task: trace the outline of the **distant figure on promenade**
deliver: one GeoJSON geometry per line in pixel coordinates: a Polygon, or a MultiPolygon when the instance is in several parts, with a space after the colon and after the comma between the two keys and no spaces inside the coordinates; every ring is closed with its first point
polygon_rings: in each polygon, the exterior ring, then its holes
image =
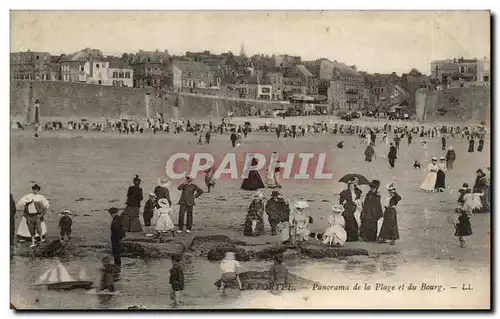
{"type": "Polygon", "coordinates": [[[176,188],[181,191],[180,200],[179,198],[178,204],[180,205],[179,212],[178,233],[182,233],[184,226],[184,217],[187,212],[187,218],[186,233],[191,233],[193,221],[193,211],[195,204],[195,199],[203,194],[203,190],[196,185],[192,183],[192,178],[186,175],[185,182],[176,188]]]}
{"type": "Polygon", "coordinates": [[[469,153],[473,153],[474,152],[475,142],[474,138],[472,136],[469,140],[469,146],[468,151],[469,153]]]}
{"type": "Polygon", "coordinates": [[[236,142],[238,138],[235,132],[234,131],[231,133],[230,140],[232,144],[232,147],[235,147],[236,146],[236,142]]]}
{"type": "Polygon", "coordinates": [[[454,165],[454,161],[456,160],[456,153],[452,146],[449,146],[448,150],[445,157],[447,170],[452,170],[454,165]]]}
{"type": "Polygon", "coordinates": [[[420,188],[429,192],[431,192],[435,191],[435,187],[436,183],[437,175],[439,168],[437,165],[437,158],[433,157],[430,164],[428,165],[427,170],[427,174],[425,179],[421,185],[420,188]]]}
{"type": "Polygon", "coordinates": [[[478,142],[478,146],[477,150],[478,152],[482,152],[484,147],[484,136],[481,135],[479,140],[478,142]]]}
{"type": "Polygon", "coordinates": [[[391,169],[394,168],[395,164],[395,160],[397,159],[397,152],[396,148],[391,141],[390,146],[390,147],[388,155],[388,159],[391,169]]]}
{"type": "Polygon", "coordinates": [[[441,148],[443,152],[446,148],[446,137],[443,135],[441,139],[441,148]]]}
{"type": "Polygon", "coordinates": [[[365,161],[368,162],[372,162],[372,158],[375,154],[374,145],[371,141],[368,146],[366,148],[364,153],[365,157],[365,161]]]}

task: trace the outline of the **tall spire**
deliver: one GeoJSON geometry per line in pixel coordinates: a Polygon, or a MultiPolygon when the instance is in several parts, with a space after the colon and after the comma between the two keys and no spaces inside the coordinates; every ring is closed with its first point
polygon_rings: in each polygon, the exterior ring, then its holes
{"type": "Polygon", "coordinates": [[[240,56],[246,57],[246,55],[244,47],[244,43],[242,41],[240,52],[240,56]]]}

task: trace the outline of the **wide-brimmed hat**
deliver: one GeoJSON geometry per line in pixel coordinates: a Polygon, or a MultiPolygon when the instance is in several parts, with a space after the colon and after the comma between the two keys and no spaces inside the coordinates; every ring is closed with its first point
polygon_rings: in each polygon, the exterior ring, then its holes
{"type": "Polygon", "coordinates": [[[72,213],[68,210],[67,209],[63,210],[60,214],[61,215],[68,215],[72,213]]]}
{"type": "Polygon", "coordinates": [[[118,213],[119,209],[118,211],[118,208],[112,207],[113,208],[106,209],[109,213],[109,214],[113,215],[118,213]]]}
{"type": "Polygon", "coordinates": [[[309,207],[308,203],[305,201],[299,201],[295,204],[295,208],[300,209],[304,209],[309,207]]]}
{"type": "Polygon", "coordinates": [[[280,196],[280,195],[279,191],[273,190],[271,193],[271,197],[276,197],[280,196]]]}
{"type": "Polygon", "coordinates": [[[386,185],[387,190],[395,190],[396,188],[396,184],[395,182],[391,182],[387,184],[386,185]]]}
{"type": "Polygon", "coordinates": [[[378,180],[372,180],[369,185],[369,187],[377,188],[380,187],[380,181],[378,180]]]}
{"type": "Polygon", "coordinates": [[[433,161],[437,161],[437,158],[436,157],[432,157],[431,161],[432,160],[433,161]]]}
{"type": "Polygon", "coordinates": [[[444,161],[447,159],[443,156],[441,156],[440,158],[440,162],[441,161],[445,160],[444,161]]]}
{"type": "Polygon", "coordinates": [[[166,198],[162,198],[158,201],[158,205],[161,207],[170,207],[170,205],[167,199],[166,198]]]}
{"type": "Polygon", "coordinates": [[[334,205],[331,208],[334,214],[335,213],[342,213],[344,211],[344,207],[342,205],[338,204],[334,205]]]}
{"type": "Polygon", "coordinates": [[[149,197],[156,197],[156,194],[154,193],[149,193],[149,197]]]}
{"type": "Polygon", "coordinates": [[[167,177],[163,176],[158,179],[158,185],[162,187],[168,187],[170,185],[170,181],[167,177]]]}
{"type": "Polygon", "coordinates": [[[264,197],[263,193],[259,190],[258,190],[253,194],[253,198],[256,199],[262,199],[264,197]]]}

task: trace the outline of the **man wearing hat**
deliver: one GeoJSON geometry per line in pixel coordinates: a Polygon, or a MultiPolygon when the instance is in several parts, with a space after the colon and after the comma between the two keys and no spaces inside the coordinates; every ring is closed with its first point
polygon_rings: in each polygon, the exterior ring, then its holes
{"type": "Polygon", "coordinates": [[[380,218],[382,218],[383,214],[381,203],[381,198],[380,194],[378,190],[380,186],[380,181],[374,179],[369,185],[370,189],[366,195],[360,217],[361,221],[360,232],[360,237],[364,240],[370,242],[375,242],[377,238],[378,223],[377,223],[380,218]]]}
{"type": "Polygon", "coordinates": [[[24,216],[26,220],[30,235],[32,239],[32,244],[30,247],[36,247],[36,241],[35,236],[37,232],[40,236],[42,242],[46,240],[42,237],[42,226],[41,224],[44,219],[46,212],[49,207],[49,201],[42,195],[38,193],[41,189],[39,185],[36,184],[32,186],[32,193],[26,195],[20,199],[17,206],[23,209],[24,216]]]}
{"type": "Polygon", "coordinates": [[[178,233],[182,233],[184,225],[184,216],[187,212],[187,219],[186,232],[191,233],[192,226],[193,222],[193,211],[195,204],[195,199],[203,194],[203,190],[192,182],[191,176],[186,176],[185,182],[176,188],[181,191],[180,199],[178,203],[180,206],[179,212],[178,233]]]}
{"type": "Polygon", "coordinates": [[[121,266],[121,255],[120,246],[121,240],[127,235],[123,229],[122,221],[122,217],[118,213],[118,209],[114,207],[107,209],[112,218],[111,227],[110,225],[111,235],[111,246],[114,259],[114,264],[117,268],[121,266]]]}
{"type": "Polygon", "coordinates": [[[271,229],[271,234],[276,236],[276,230],[277,226],[281,221],[285,221],[285,222],[289,220],[289,216],[290,210],[289,205],[282,196],[281,197],[278,191],[272,191],[271,198],[267,201],[266,206],[266,214],[268,215],[268,219],[271,229]]]}
{"type": "Polygon", "coordinates": [[[391,169],[394,168],[395,162],[396,157],[397,159],[397,150],[393,143],[391,141],[390,145],[390,149],[388,155],[388,159],[390,166],[391,169]]]}

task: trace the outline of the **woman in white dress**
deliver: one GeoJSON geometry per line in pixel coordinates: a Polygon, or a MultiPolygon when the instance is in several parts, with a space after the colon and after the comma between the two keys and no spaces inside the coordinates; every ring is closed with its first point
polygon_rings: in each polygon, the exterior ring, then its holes
{"type": "Polygon", "coordinates": [[[324,244],[336,246],[343,246],[347,238],[347,234],[345,230],[345,221],[342,215],[344,209],[342,205],[333,205],[332,208],[332,215],[328,217],[329,227],[325,231],[322,237],[322,240],[324,244]]]}
{"type": "Polygon", "coordinates": [[[172,210],[167,199],[163,198],[158,201],[159,208],[156,210],[157,220],[155,228],[157,232],[157,238],[161,238],[162,233],[171,232],[172,236],[175,236],[174,231],[174,225],[171,218],[172,210]]]}
{"type": "Polygon", "coordinates": [[[433,156],[432,161],[428,166],[427,169],[428,173],[425,179],[420,187],[422,189],[431,192],[435,190],[435,186],[437,177],[437,173],[439,169],[438,165],[437,164],[437,158],[433,156]]]}

